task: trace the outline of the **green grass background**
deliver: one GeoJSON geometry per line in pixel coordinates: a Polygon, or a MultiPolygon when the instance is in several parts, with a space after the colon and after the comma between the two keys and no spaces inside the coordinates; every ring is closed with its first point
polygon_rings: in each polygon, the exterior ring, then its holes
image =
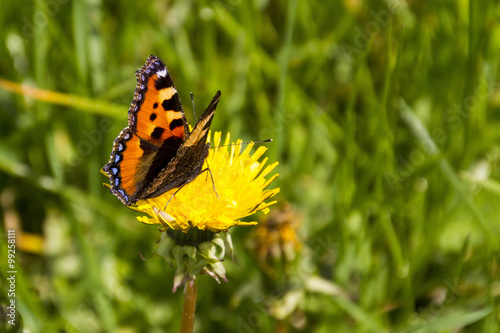
{"type": "MultiPolygon", "coordinates": [[[[300,235],[303,245],[290,271],[272,279],[261,271],[245,243],[255,226],[230,229],[236,249],[236,262],[226,262],[229,282],[220,284],[205,276],[200,277],[196,332],[499,332],[500,312],[500,93],[499,89],[500,35],[500,5],[495,1],[399,1],[395,0],[281,1],[254,0],[113,2],[74,0],[37,0],[30,2],[2,1],[0,15],[0,78],[74,96],[66,101],[43,102],[0,89],[0,213],[4,234],[9,221],[18,221],[23,231],[41,235],[46,242],[42,253],[16,252],[18,325],[10,331],[46,332],[178,332],[183,292],[171,293],[174,269],[158,258],[143,262],[136,253],[153,254],[159,234],[156,228],[137,223],[134,212],[126,208],[101,184],[107,180],[98,171],[107,161],[114,138],[126,124],[126,116],[135,86],[134,71],[141,67],[150,53],[161,57],[170,69],[188,117],[193,122],[189,93],[193,90],[198,110],[203,110],[217,89],[223,92],[212,127],[246,141],[272,138],[267,157],[279,163],[279,202],[290,202],[301,222],[300,235]]],[[[0,300],[4,311],[7,304],[6,243],[2,236],[0,252],[0,300]]]]}

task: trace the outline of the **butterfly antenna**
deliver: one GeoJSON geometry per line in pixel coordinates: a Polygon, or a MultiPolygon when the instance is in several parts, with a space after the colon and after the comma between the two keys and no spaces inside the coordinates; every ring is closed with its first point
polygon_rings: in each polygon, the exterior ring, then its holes
{"type": "Polygon", "coordinates": [[[190,94],[192,103],[193,111],[195,119],[195,124],[198,121],[195,109],[194,95],[192,91],[190,94]]]}
{"type": "Polygon", "coordinates": [[[225,145],[221,145],[213,147],[209,147],[211,148],[215,148],[231,146],[237,146],[242,145],[255,144],[260,143],[273,142],[273,140],[271,139],[265,139],[267,140],[258,141],[254,141],[238,143],[234,143],[225,145]]]}

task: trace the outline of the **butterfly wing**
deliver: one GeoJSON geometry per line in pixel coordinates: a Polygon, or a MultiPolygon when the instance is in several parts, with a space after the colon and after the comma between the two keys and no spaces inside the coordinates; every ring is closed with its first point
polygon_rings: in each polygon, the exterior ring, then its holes
{"type": "Polygon", "coordinates": [[[217,90],[217,92],[208,106],[196,124],[193,130],[185,141],[182,147],[183,149],[192,150],[197,150],[201,147],[205,145],[207,140],[208,134],[213,117],[220,98],[221,92],[217,90]]]}
{"type": "Polygon", "coordinates": [[[204,162],[208,154],[210,144],[206,142],[212,120],[218,103],[220,98],[220,91],[218,91],[198,121],[196,125],[183,144],[179,148],[175,157],[169,163],[166,168],[162,170],[151,184],[149,188],[143,192],[144,198],[153,197],[160,195],[174,188],[182,186],[193,180],[201,173],[204,162]]]}
{"type": "Polygon", "coordinates": [[[133,100],[128,113],[128,125],[114,141],[113,148],[109,161],[103,168],[111,181],[111,192],[116,196],[126,205],[132,204],[144,196],[144,191],[148,192],[151,183],[176,155],[178,150],[189,134],[189,129],[178,94],[170,75],[164,63],[157,57],[150,55],[145,65],[136,72],[137,84],[133,100]]]}

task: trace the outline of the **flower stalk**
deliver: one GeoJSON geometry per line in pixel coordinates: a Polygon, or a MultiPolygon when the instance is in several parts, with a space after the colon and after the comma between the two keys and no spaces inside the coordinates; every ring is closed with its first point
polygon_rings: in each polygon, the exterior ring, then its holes
{"type": "Polygon", "coordinates": [[[194,279],[185,285],[184,295],[183,310],[182,315],[180,333],[193,333],[195,315],[197,294],[197,286],[198,280],[194,279]]]}

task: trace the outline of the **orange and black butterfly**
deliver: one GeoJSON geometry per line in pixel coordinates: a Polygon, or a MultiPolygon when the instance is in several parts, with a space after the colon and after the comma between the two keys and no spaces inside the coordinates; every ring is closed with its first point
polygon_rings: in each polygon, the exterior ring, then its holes
{"type": "Polygon", "coordinates": [[[128,114],[128,127],[124,128],[114,142],[109,161],[103,168],[104,172],[108,175],[111,183],[110,190],[123,204],[128,205],[134,204],[140,199],[145,199],[158,196],[174,188],[181,187],[193,180],[202,172],[203,165],[208,153],[210,145],[207,141],[208,132],[220,97],[219,90],[191,132],[190,130],[178,94],[168,70],[162,60],[150,54],[145,65],[136,72],[137,84],[132,102],[128,114]]]}

